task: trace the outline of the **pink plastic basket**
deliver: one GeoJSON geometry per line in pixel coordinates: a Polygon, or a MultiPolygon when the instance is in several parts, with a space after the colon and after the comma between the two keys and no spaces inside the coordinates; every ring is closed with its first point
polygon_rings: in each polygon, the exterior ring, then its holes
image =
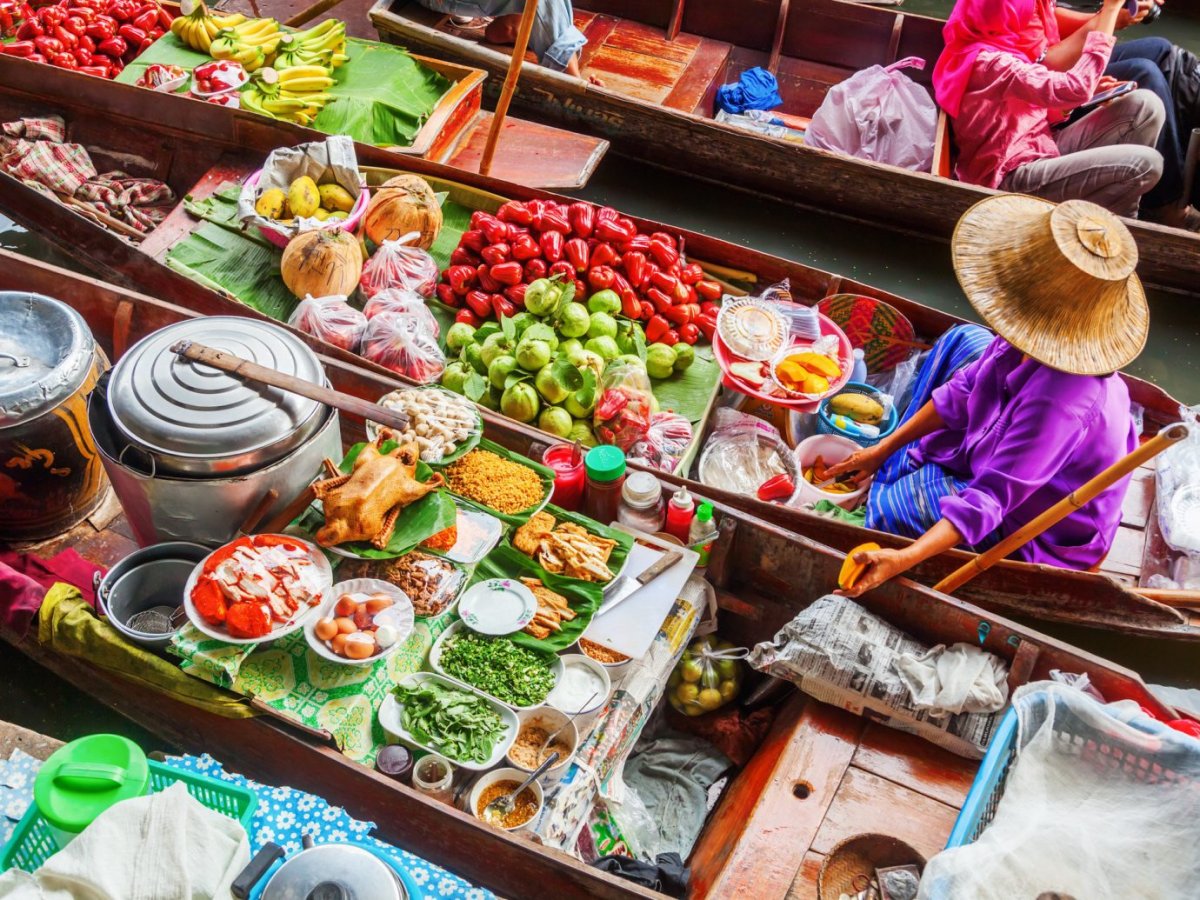
{"type": "Polygon", "coordinates": [[[842,329],[825,315],[818,312],[821,334],[836,336],[839,345],[838,360],[843,374],[832,383],[828,391],[815,400],[786,395],[769,377],[763,386],[757,387],[730,373],[730,365],[742,360],[725,345],[719,334],[715,334],[712,345],[714,356],[723,371],[722,381],[725,386],[752,397],[802,413],[816,412],[821,400],[838,392],[849,381],[852,370],[853,347],[842,329]]]}
{"type": "MultiPolygon", "coordinates": [[[[356,229],[365,214],[369,199],[369,192],[366,186],[362,185],[359,195],[354,205],[344,220],[329,220],[320,226],[320,230],[342,230],[352,232],[356,229]]],[[[285,248],[294,235],[283,229],[259,225],[259,230],[267,240],[281,248],[285,248]]],[[[260,169],[248,177],[243,188],[256,193],[262,170],[260,169]]]]}

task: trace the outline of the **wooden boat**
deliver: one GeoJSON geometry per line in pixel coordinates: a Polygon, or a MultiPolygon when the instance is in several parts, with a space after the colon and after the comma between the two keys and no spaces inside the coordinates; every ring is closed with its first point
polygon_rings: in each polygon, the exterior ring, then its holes
{"type": "MultiPolygon", "coordinates": [[[[964,210],[993,192],[953,180],[943,118],[933,174],[920,173],[841,156],[744,131],[713,120],[715,90],[756,65],[776,73],[784,103],[779,109],[802,125],[816,111],[829,88],[864,68],[915,56],[928,61],[924,72],[906,72],[928,87],[933,65],[942,48],[941,21],[891,7],[870,7],[840,0],[768,0],[734,3],[717,0],[576,0],[576,23],[589,40],[581,62],[606,85],[600,88],[525,60],[514,106],[543,119],[605,136],[621,154],[839,215],[925,237],[948,238],[964,210]]],[[[441,26],[443,17],[422,7],[417,0],[379,0],[369,14],[381,37],[419,52],[461,61],[501,75],[509,63],[508,49],[453,36],[441,26]]],[[[1141,252],[1140,272],[1148,283],[1188,292],[1196,290],[1194,274],[1200,267],[1200,235],[1131,219],[1141,252]]],[[[1168,6],[1163,15],[1190,4],[1178,3],[1168,6]]],[[[283,0],[262,0],[262,9],[283,0]]]]}
{"type": "MultiPolygon", "coordinates": [[[[245,178],[275,147],[308,138],[304,129],[255,117],[229,118],[222,109],[205,104],[164,103],[155,121],[147,118],[140,89],[107,90],[111,86],[83,77],[70,81],[47,79],[40,90],[27,79],[15,86],[0,80],[0,122],[36,111],[58,111],[69,123],[69,137],[91,147],[103,147],[123,165],[167,180],[180,196],[203,199],[227,181],[245,178]]],[[[1127,589],[1140,573],[1148,534],[1153,535],[1153,477],[1148,468],[1139,473],[1126,505],[1126,526],[1100,575],[1006,562],[967,585],[961,593],[972,600],[1006,612],[1145,635],[1200,640],[1200,614],[1177,611],[1127,589]]],[[[180,204],[157,229],[136,245],[7,176],[0,173],[0,209],[54,241],[72,257],[107,278],[125,282],[199,312],[258,314],[163,264],[169,249],[198,224],[180,204]]],[[[960,320],[920,304],[841,277],[699,234],[645,221],[645,227],[682,233],[691,256],[725,272],[753,273],[764,285],[789,278],[794,294],[808,303],[844,291],[884,300],[912,321],[919,340],[930,341],[960,320]]],[[[845,551],[871,537],[883,544],[899,545],[902,540],[791,509],[692,483],[694,490],[845,551]]],[[[451,170],[422,159],[407,159],[404,167],[449,186],[467,202],[494,202],[497,196],[521,199],[545,195],[499,180],[451,170]]],[[[1180,403],[1153,385],[1128,377],[1131,397],[1144,408],[1148,433],[1176,420],[1180,403]]],[[[968,557],[951,552],[925,563],[913,574],[932,585],[968,557]]],[[[359,164],[380,167],[372,176],[383,180],[396,158],[377,148],[360,147],[359,164]]],[[[361,367],[371,366],[360,357],[327,347],[328,354],[361,367]]],[[[26,76],[33,66],[10,67],[14,74],[26,76]]],[[[0,77],[8,73],[0,56],[0,77]]]]}
{"type": "MultiPolygon", "coordinates": [[[[0,54],[0,86],[32,96],[75,96],[84,102],[127,112],[134,117],[157,122],[168,128],[184,122],[184,131],[196,133],[209,148],[216,144],[229,143],[236,147],[247,130],[287,128],[292,135],[279,143],[294,143],[325,138],[320,132],[239,110],[204,103],[183,95],[168,95],[0,54]]],[[[409,146],[382,148],[359,144],[359,158],[366,154],[380,161],[401,158],[421,158],[477,172],[493,115],[482,107],[483,86],[488,77],[480,68],[417,55],[416,62],[441,74],[452,83],[409,146]]],[[[585,186],[608,148],[609,141],[514,117],[507,117],[492,169],[494,175],[533,187],[570,190],[585,186]]]]}
{"type": "MultiPolygon", "coordinates": [[[[815,897],[815,877],[825,854],[844,838],[860,832],[888,832],[931,856],[944,842],[978,764],[791,691],[779,706],[769,733],[719,802],[691,857],[691,897],[815,897]]],[[[50,671],[183,750],[211,753],[252,778],[313,791],[380,825],[378,834],[506,897],[530,896],[530,884],[538,884],[538,896],[613,898],[661,896],[586,866],[569,856],[492,829],[347,759],[310,730],[300,731],[272,716],[228,720],[76,657],[65,656],[30,636],[4,631],[0,636],[50,671]]],[[[708,574],[717,589],[721,635],[747,646],[766,639],[835,582],[842,555],[805,538],[718,503],[724,522],[708,574]]],[[[863,601],[871,610],[926,642],[978,641],[1010,663],[1013,685],[1046,678],[1052,669],[1085,673],[1107,698],[1131,698],[1160,713],[1169,713],[1134,673],[969,604],[901,579],[876,591],[863,601]]],[[[115,360],[134,342],[160,327],[199,313],[38,263],[6,256],[3,272],[17,271],[20,287],[55,295],[82,313],[103,349],[115,360]]],[[[100,530],[87,523],[29,550],[45,556],[70,547],[97,563],[111,565],[135,547],[123,518],[100,530]]],[[[333,387],[355,394],[377,396],[399,385],[397,380],[327,357],[322,360],[333,387]]],[[[541,441],[540,433],[507,419],[488,419],[486,436],[524,454],[541,441]]],[[[343,417],[346,441],[362,439],[362,422],[343,417]]]]}

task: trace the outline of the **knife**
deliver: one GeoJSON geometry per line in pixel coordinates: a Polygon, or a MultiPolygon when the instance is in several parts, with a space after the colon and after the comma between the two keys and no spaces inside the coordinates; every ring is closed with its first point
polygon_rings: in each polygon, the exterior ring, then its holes
{"type": "Polygon", "coordinates": [[[673,566],[683,558],[682,553],[676,550],[668,550],[645,570],[635,577],[631,577],[622,575],[609,584],[603,591],[604,603],[594,616],[593,620],[610,612],[643,587],[673,566]]]}

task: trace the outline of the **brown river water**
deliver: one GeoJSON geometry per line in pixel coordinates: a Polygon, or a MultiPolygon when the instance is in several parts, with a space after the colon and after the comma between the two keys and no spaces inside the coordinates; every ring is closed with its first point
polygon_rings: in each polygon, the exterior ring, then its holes
{"type": "MultiPolygon", "coordinates": [[[[889,232],[678,175],[665,179],[660,169],[614,155],[606,159],[580,196],[852,277],[966,318],[975,318],[952,275],[947,244],[889,232]]],[[[162,743],[11,652],[0,652],[0,717],[66,739],[102,729],[124,733],[152,748],[162,743]]],[[[1147,349],[1131,369],[1138,376],[1156,382],[1186,403],[1200,403],[1200,316],[1197,298],[1166,293],[1152,293],[1152,329],[1147,349]]],[[[1148,682],[1200,689],[1200,669],[1195,646],[1130,638],[1091,630],[1040,626],[1053,635],[1141,672],[1148,682]]],[[[1170,4],[1195,0],[1172,0],[1155,26],[1138,26],[1127,32],[1131,38],[1160,33],[1200,53],[1200,21],[1180,21],[1170,15],[1170,4]]],[[[0,211],[0,246],[69,266],[71,262],[39,238],[12,224],[0,211]]],[[[944,16],[953,5],[952,0],[906,0],[905,12],[944,16]]]]}

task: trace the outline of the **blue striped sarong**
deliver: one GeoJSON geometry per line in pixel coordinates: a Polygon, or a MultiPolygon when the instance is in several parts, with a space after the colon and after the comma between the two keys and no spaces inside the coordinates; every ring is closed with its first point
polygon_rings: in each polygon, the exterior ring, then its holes
{"type": "MultiPolygon", "coordinates": [[[[908,452],[915,444],[909,444],[892,454],[877,472],[867,498],[866,527],[910,538],[920,537],[941,519],[940,500],[960,491],[970,483],[954,475],[936,463],[919,465],[911,459],[908,452]]],[[[900,421],[901,426],[930,401],[934,389],[946,383],[957,371],[980,357],[994,336],[988,330],[977,325],[956,325],[940,337],[922,363],[913,387],[912,398],[900,421]]],[[[993,534],[975,549],[984,549],[999,538],[993,534]]]]}

